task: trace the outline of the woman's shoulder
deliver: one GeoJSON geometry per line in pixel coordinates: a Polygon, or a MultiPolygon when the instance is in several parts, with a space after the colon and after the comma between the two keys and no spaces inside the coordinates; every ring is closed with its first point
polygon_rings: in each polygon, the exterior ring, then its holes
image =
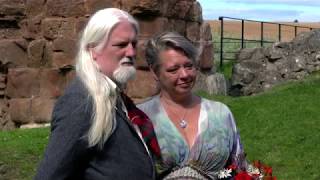
{"type": "Polygon", "coordinates": [[[158,96],[156,95],[154,96],[152,96],[147,98],[136,104],[138,108],[141,108],[139,109],[152,106],[157,103],[158,103],[158,98],[157,100],[158,96]]]}
{"type": "Polygon", "coordinates": [[[201,98],[202,105],[207,109],[212,110],[217,110],[221,112],[221,111],[229,113],[230,111],[229,107],[225,104],[219,101],[217,101],[205,98],[201,98]]]}

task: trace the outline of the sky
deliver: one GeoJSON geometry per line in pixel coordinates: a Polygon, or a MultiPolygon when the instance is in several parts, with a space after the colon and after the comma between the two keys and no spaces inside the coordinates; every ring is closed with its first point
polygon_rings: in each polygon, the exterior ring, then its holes
{"type": "Polygon", "coordinates": [[[235,18],[254,20],[261,21],[284,22],[292,22],[296,20],[300,22],[320,22],[320,0],[196,0],[201,4],[202,8],[203,18],[206,20],[217,20],[219,16],[225,16],[235,18]]]}

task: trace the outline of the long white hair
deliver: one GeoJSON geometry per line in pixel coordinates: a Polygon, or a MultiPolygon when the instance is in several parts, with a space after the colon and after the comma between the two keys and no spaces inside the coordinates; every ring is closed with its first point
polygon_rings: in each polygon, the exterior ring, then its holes
{"type": "Polygon", "coordinates": [[[116,8],[106,8],[98,11],[91,17],[84,30],[81,37],[76,62],[76,72],[78,76],[83,82],[88,89],[89,95],[93,102],[93,107],[92,124],[88,132],[88,141],[90,147],[97,145],[101,148],[110,135],[113,127],[113,120],[115,112],[116,94],[115,89],[111,85],[109,78],[99,71],[99,68],[97,64],[93,59],[91,49],[93,49],[98,52],[102,50],[109,38],[111,32],[118,23],[122,21],[129,21],[134,27],[138,33],[138,23],[131,15],[126,12],[116,8]]]}

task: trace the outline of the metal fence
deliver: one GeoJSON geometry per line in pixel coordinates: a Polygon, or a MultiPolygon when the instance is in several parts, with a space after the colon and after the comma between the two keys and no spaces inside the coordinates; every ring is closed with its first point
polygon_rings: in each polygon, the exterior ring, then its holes
{"type": "MultiPolygon", "coordinates": [[[[312,30],[317,28],[296,25],[279,23],[271,22],[259,21],[243,19],[228,17],[222,16],[219,17],[220,25],[220,39],[219,46],[220,44],[219,52],[215,52],[220,54],[220,68],[223,68],[223,60],[234,60],[235,58],[226,57],[225,54],[231,54],[235,55],[239,50],[245,48],[247,44],[255,44],[250,47],[258,47],[258,46],[262,47],[268,44],[271,44],[275,42],[281,42],[283,39],[283,30],[286,28],[292,28],[295,38],[299,32],[312,30]],[[237,38],[238,37],[233,37],[227,34],[228,33],[224,28],[226,22],[225,19],[235,21],[241,22],[241,28],[239,28],[240,34],[241,37],[237,38]],[[254,23],[258,23],[256,27],[260,28],[259,38],[252,39],[245,37],[245,33],[246,23],[250,23],[248,22],[254,23]],[[268,25],[276,26],[273,27],[277,29],[277,34],[273,34],[273,39],[266,38],[266,31],[264,27],[268,25]],[[238,49],[233,49],[232,51],[226,50],[225,45],[231,43],[237,43],[240,45],[238,49]]],[[[232,30],[233,32],[236,30],[232,30]]]]}

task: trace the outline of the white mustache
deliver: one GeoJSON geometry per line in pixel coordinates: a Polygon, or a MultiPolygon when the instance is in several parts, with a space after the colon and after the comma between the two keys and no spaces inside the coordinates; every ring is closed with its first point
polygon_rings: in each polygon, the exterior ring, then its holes
{"type": "Polygon", "coordinates": [[[135,62],[135,58],[124,57],[124,59],[123,57],[120,61],[120,64],[125,63],[130,63],[134,64],[135,62]]]}

